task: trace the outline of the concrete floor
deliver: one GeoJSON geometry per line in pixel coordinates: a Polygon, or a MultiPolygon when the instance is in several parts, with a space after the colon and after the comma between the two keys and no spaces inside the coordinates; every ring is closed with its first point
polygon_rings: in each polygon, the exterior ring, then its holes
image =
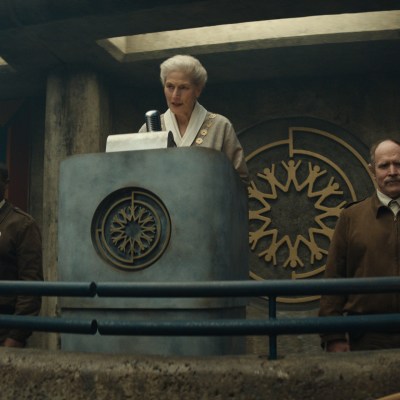
{"type": "Polygon", "coordinates": [[[400,365],[400,351],[386,351],[315,355],[291,357],[287,359],[272,361],[260,356],[188,357],[157,357],[91,354],[29,349],[11,349],[1,348],[0,353],[0,369],[2,376],[0,383],[1,399],[59,400],[130,399],[151,400],[155,399],[182,400],[202,399],[257,400],[261,399],[298,400],[374,400],[400,391],[400,383],[398,376],[400,365]]]}

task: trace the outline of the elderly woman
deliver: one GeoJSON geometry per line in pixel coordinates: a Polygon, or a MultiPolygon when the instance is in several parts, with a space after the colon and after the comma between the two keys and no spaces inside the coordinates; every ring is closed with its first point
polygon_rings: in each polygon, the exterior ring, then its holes
{"type": "MultiPolygon", "coordinates": [[[[190,146],[200,146],[215,149],[224,152],[233,164],[243,182],[248,183],[248,172],[244,157],[243,150],[232,125],[228,119],[221,115],[209,112],[197,101],[207,81],[207,72],[200,62],[196,58],[186,55],[176,55],[163,62],[160,66],[160,76],[166,98],[168,109],[161,117],[162,130],[172,132],[177,147],[190,146]]],[[[142,125],[140,132],[146,131],[146,125],[142,125]]]]}

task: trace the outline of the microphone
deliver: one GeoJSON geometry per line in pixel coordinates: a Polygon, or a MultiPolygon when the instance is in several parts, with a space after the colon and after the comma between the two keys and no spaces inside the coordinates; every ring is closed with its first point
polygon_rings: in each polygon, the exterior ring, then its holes
{"type": "MultiPolygon", "coordinates": [[[[145,117],[147,132],[162,132],[160,113],[158,110],[150,110],[145,113],[145,117]]],[[[177,147],[175,142],[173,136],[172,132],[168,132],[167,139],[167,146],[168,148],[173,147],[177,147]]]]}
{"type": "Polygon", "coordinates": [[[161,126],[160,112],[157,110],[151,110],[145,113],[145,115],[146,127],[148,132],[162,131],[161,126]]]}

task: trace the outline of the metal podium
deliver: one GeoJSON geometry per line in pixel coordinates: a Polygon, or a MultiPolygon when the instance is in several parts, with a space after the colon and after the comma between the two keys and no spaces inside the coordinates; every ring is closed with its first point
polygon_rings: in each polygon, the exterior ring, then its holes
{"type": "MultiPolygon", "coordinates": [[[[210,149],[188,147],[76,155],[63,161],[60,170],[59,211],[59,249],[58,272],[60,281],[87,282],[185,282],[239,280],[248,279],[248,226],[247,193],[231,163],[223,153],[210,149]]],[[[245,298],[114,298],[96,297],[92,298],[59,298],[61,315],[66,318],[86,318],[100,320],[184,320],[234,318],[245,318],[245,298]]],[[[245,351],[244,337],[191,337],[117,336],[61,334],[61,349],[71,351],[172,355],[210,355],[239,354],[245,351]]]]}

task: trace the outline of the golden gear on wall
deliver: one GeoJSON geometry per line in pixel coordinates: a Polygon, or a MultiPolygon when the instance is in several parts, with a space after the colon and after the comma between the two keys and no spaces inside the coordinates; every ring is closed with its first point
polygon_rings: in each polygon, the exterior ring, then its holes
{"type": "MultiPolygon", "coordinates": [[[[373,180],[368,168],[368,149],[357,138],[335,126],[319,120],[299,118],[267,121],[240,133],[240,139],[247,155],[246,160],[249,168],[251,181],[248,191],[249,207],[250,277],[257,280],[280,279],[310,279],[323,277],[328,249],[337,219],[343,207],[352,202],[360,200],[370,194],[373,189],[373,180]]],[[[318,300],[319,296],[307,297],[298,297],[277,298],[280,303],[306,303],[318,300]]]]}

